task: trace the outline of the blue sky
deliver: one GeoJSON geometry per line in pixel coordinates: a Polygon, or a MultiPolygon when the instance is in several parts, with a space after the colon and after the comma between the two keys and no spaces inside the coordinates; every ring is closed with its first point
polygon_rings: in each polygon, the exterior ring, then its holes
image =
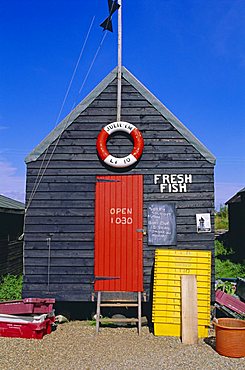
{"type": "MultiPolygon", "coordinates": [[[[216,198],[216,208],[245,185],[245,26],[245,0],[123,0],[123,63],[141,82],[197,136],[217,158],[215,174],[216,198]]],[[[82,91],[78,94],[104,33],[98,25],[107,17],[107,0],[95,0],[91,1],[79,0],[1,0],[0,11],[0,193],[18,200],[24,201],[25,177],[25,157],[55,126],[64,96],[91,22],[95,15],[95,20],[69,95],[61,115],[61,119],[71,110],[74,102],[78,102],[92,90],[117,64],[117,20],[114,16],[114,34],[108,33],[82,91]]]]}

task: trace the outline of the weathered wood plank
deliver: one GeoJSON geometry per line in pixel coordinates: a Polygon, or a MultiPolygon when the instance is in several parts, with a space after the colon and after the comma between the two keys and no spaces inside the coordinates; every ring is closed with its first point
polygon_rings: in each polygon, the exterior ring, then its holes
{"type": "MultiPolygon", "coordinates": [[[[197,150],[190,145],[173,147],[169,145],[157,147],[147,146],[144,149],[144,154],[156,154],[156,155],[160,153],[165,154],[197,154],[197,150]]],[[[55,149],[55,154],[71,153],[76,154],[96,154],[96,149],[92,146],[86,145],[82,146],[78,145],[69,145],[69,139],[67,143],[63,141],[62,145],[58,145],[55,149]]],[[[124,145],[123,143],[117,148],[117,152],[123,154],[128,154],[128,147],[131,145],[124,145]]],[[[53,145],[49,147],[47,153],[48,155],[52,153],[54,149],[53,145]]]]}
{"type": "MultiPolygon", "coordinates": [[[[49,181],[50,182],[41,182],[38,187],[37,191],[40,192],[57,192],[61,193],[76,192],[81,193],[86,192],[90,192],[94,193],[95,189],[95,182],[93,183],[73,183],[69,182],[61,183],[57,183],[49,181]]],[[[28,192],[32,191],[33,188],[35,184],[35,182],[28,182],[26,191],[28,192]]]]}
{"type": "Polygon", "coordinates": [[[27,233],[35,233],[39,231],[42,231],[48,233],[82,233],[80,232],[93,233],[94,231],[94,225],[92,224],[71,224],[67,222],[66,224],[26,224],[25,231],[27,233]]]}
{"type": "MultiPolygon", "coordinates": [[[[103,127],[103,126],[99,127],[98,126],[98,131],[96,130],[83,130],[75,130],[77,131],[72,130],[68,130],[63,133],[61,139],[60,137],[59,142],[61,145],[64,141],[64,139],[85,139],[84,138],[88,139],[92,139],[96,140],[98,135],[103,127]]],[[[161,129],[163,130],[157,130],[162,132],[161,139],[180,139],[184,140],[180,133],[176,130],[172,129],[171,130],[167,130],[161,129]]],[[[149,145],[153,139],[157,140],[156,142],[160,142],[159,136],[159,132],[156,132],[151,129],[152,130],[146,129],[141,130],[144,140],[150,140],[149,145]]],[[[129,141],[129,136],[119,132],[111,138],[109,142],[111,143],[115,142],[116,139],[126,143],[129,141]]],[[[88,140],[86,144],[86,142],[84,142],[85,145],[88,144],[88,140]]],[[[83,142],[80,140],[80,144],[81,143],[83,142]]],[[[163,127],[164,129],[164,124],[163,127]]],[[[78,141],[77,144],[78,146],[78,141]]]]}
{"type": "MultiPolygon", "coordinates": [[[[80,233],[76,232],[78,233],[57,233],[53,235],[52,236],[52,240],[57,241],[62,241],[60,242],[67,241],[78,241],[82,242],[93,241],[94,239],[94,234],[93,232],[89,233],[88,232],[80,233]]],[[[29,242],[42,241],[40,240],[46,241],[48,236],[49,236],[49,232],[48,232],[44,230],[43,232],[26,233],[25,238],[26,241],[29,242]]]]}
{"type": "Polygon", "coordinates": [[[181,278],[181,322],[182,344],[198,344],[198,313],[197,290],[197,286],[196,275],[182,275],[181,278]]]}
{"type": "MultiPolygon", "coordinates": [[[[176,154],[170,153],[166,153],[156,154],[152,149],[152,153],[143,154],[141,160],[142,162],[147,161],[184,161],[203,160],[203,157],[198,153],[194,153],[190,154],[186,153],[180,153],[176,154]]],[[[92,166],[94,162],[99,161],[97,153],[95,151],[93,154],[65,152],[61,153],[56,153],[56,152],[52,154],[52,160],[59,162],[60,161],[86,161],[88,165],[92,166]]],[[[114,148],[114,144],[108,144],[107,147],[110,153],[111,153],[115,156],[119,156],[122,150],[118,151],[114,148]]],[[[128,145],[124,150],[125,157],[132,151],[133,147],[128,145]]],[[[47,157],[46,164],[49,158],[49,154],[47,157]]]]}
{"type": "MultiPolygon", "coordinates": [[[[68,274],[64,275],[63,273],[61,274],[50,274],[49,276],[49,280],[51,284],[93,284],[94,279],[94,275],[85,275],[81,274],[77,275],[72,274],[68,274]]],[[[47,284],[47,274],[38,274],[36,275],[29,275],[25,277],[25,283],[32,284],[47,284]]]]}
{"type": "Polygon", "coordinates": [[[27,214],[28,212],[28,216],[26,219],[26,223],[28,218],[29,221],[29,217],[31,219],[36,216],[40,216],[51,217],[55,216],[62,217],[68,217],[79,216],[84,218],[94,216],[94,207],[88,208],[89,209],[84,208],[74,209],[69,208],[67,209],[60,209],[41,208],[41,210],[38,206],[37,208],[33,208],[33,203],[32,206],[28,209],[27,214]]]}
{"type": "Polygon", "coordinates": [[[203,241],[201,242],[213,241],[214,237],[213,233],[202,233],[198,234],[194,233],[186,233],[180,234],[180,232],[177,236],[177,242],[180,241],[187,243],[187,242],[192,241],[203,241]]]}
{"type": "MultiPolygon", "coordinates": [[[[132,107],[128,108],[124,108],[122,112],[124,116],[128,116],[126,115],[133,116],[143,115],[152,116],[160,116],[160,114],[156,109],[151,106],[147,107],[135,107],[137,108],[132,107]]],[[[89,107],[82,113],[80,114],[82,115],[91,116],[89,115],[95,116],[112,115],[112,114],[116,115],[116,104],[114,108],[104,107],[106,108],[97,108],[89,107]]]]}
{"type": "MultiPolygon", "coordinates": [[[[94,132],[94,136],[99,133],[104,126],[105,126],[104,123],[99,120],[98,121],[91,124],[91,122],[87,120],[82,120],[84,121],[78,119],[70,126],[68,131],[70,132],[74,130],[75,131],[72,136],[75,136],[75,133],[78,133],[78,137],[82,136],[81,135],[81,132],[88,131],[92,131],[94,132]]],[[[151,132],[155,130],[163,131],[163,137],[165,131],[176,131],[176,130],[168,121],[162,120],[159,118],[157,122],[147,122],[138,124],[137,127],[142,133],[149,131],[151,131],[151,132]]],[[[132,122],[129,123],[132,124],[132,122]]]]}
{"type": "MultiPolygon", "coordinates": [[[[62,250],[94,250],[94,241],[85,241],[87,242],[81,241],[56,241],[52,239],[51,242],[51,246],[52,250],[57,250],[55,249],[62,250]]],[[[43,241],[27,242],[26,242],[25,246],[25,250],[32,250],[47,249],[47,240],[41,240],[43,241]]]]}
{"type": "Polygon", "coordinates": [[[151,194],[146,194],[145,199],[145,208],[149,202],[155,199],[158,201],[174,203],[175,204],[177,209],[188,208],[186,209],[192,208],[211,207],[214,203],[214,199],[213,194],[210,190],[206,192],[204,192],[200,195],[202,196],[198,196],[198,193],[194,192],[182,193],[178,193],[178,196],[175,196],[176,193],[172,193],[164,192],[166,193],[155,192],[151,194]]]}
{"type": "MultiPolygon", "coordinates": [[[[148,168],[144,169],[144,176],[153,176],[156,174],[169,174],[184,173],[186,174],[213,175],[213,167],[204,168],[202,167],[195,167],[197,168],[188,167],[183,170],[181,166],[175,166],[177,167],[166,168],[162,168],[161,171],[158,171],[154,168],[148,168]]],[[[68,168],[62,168],[55,169],[51,168],[47,168],[42,178],[42,181],[45,177],[54,176],[67,176],[71,178],[71,182],[73,176],[87,176],[85,175],[91,176],[91,171],[87,169],[76,168],[76,170],[68,168]]],[[[27,169],[27,177],[28,175],[27,182],[29,178],[29,176],[37,176],[39,168],[41,161],[34,161],[36,162],[31,162],[27,169]],[[39,163],[39,165],[36,164],[39,163]]],[[[115,174],[115,171],[110,171],[101,166],[100,168],[96,169],[96,175],[106,175],[115,174]]],[[[130,170],[130,174],[139,174],[143,171],[138,171],[137,168],[133,168],[130,170]]]]}
{"type": "MultiPolygon", "coordinates": [[[[49,191],[56,192],[61,192],[63,187],[63,192],[72,191],[78,188],[83,184],[74,179],[74,183],[71,178],[67,179],[67,176],[44,176],[40,184],[37,189],[37,192],[49,191]]],[[[185,197],[187,197],[189,193],[192,198],[196,196],[192,193],[197,193],[198,187],[203,185],[202,190],[204,192],[212,192],[214,184],[208,180],[209,175],[207,175],[207,179],[201,175],[192,175],[193,182],[190,184],[188,184],[188,188],[185,197]],[[206,181],[202,181],[202,177],[204,180],[206,181]]],[[[147,183],[145,182],[144,186],[147,191],[151,191],[153,192],[160,193],[160,184],[154,184],[153,176],[147,183]]],[[[36,178],[35,176],[31,176],[27,184],[27,193],[31,192],[34,187],[36,178]]],[[[162,194],[162,195],[167,194],[175,194],[177,199],[182,197],[181,193],[168,193],[169,189],[168,190],[168,186],[162,194]]],[[[91,186],[91,189],[94,188],[95,183],[88,183],[88,186],[91,186]]],[[[202,200],[202,194],[200,198],[202,200]]]]}
{"type": "MultiPolygon", "coordinates": [[[[53,249],[52,242],[51,245],[51,250],[50,255],[51,253],[51,259],[56,258],[71,258],[71,262],[73,257],[74,258],[88,258],[93,259],[94,257],[94,251],[92,250],[73,250],[75,249],[65,250],[53,249]]],[[[49,249],[47,248],[45,249],[36,249],[28,250],[27,248],[25,256],[27,258],[47,258],[49,254],[49,249]]]]}
{"type": "MultiPolygon", "coordinates": [[[[141,161],[137,163],[137,168],[148,170],[152,170],[155,169],[155,174],[158,169],[158,173],[162,173],[159,170],[170,168],[182,168],[181,174],[184,172],[183,168],[212,168],[212,164],[204,160],[200,160],[198,161],[194,160],[184,161],[170,161],[164,160],[160,162],[158,161],[149,161],[142,156],[141,161]]],[[[73,174],[75,169],[82,170],[91,169],[97,169],[99,161],[98,162],[91,162],[78,160],[76,161],[66,160],[58,162],[50,162],[47,169],[45,173],[49,171],[47,170],[54,169],[60,170],[67,169],[73,169],[73,174]]],[[[32,162],[32,169],[36,168],[37,170],[39,167],[39,162],[32,162]]],[[[103,172],[109,174],[109,172],[115,173],[115,169],[114,171],[110,169],[103,172]]],[[[48,159],[43,164],[44,169],[47,163],[48,159]]],[[[85,171],[80,171],[84,174],[85,171]]]]}
{"type": "MultiPolygon", "coordinates": [[[[94,176],[80,176],[72,175],[70,174],[66,175],[59,174],[59,176],[50,176],[45,173],[47,172],[45,172],[43,177],[42,178],[42,182],[39,184],[45,183],[49,183],[56,184],[56,183],[60,184],[65,183],[69,183],[74,184],[72,183],[79,184],[91,184],[93,185],[96,181],[96,177],[94,176]]],[[[27,181],[28,185],[30,184],[34,184],[36,181],[36,176],[33,176],[29,175],[27,181]]]]}
{"type": "MultiPolygon", "coordinates": [[[[169,122],[162,116],[138,116],[124,115],[122,111],[122,115],[121,119],[128,122],[136,125],[139,126],[146,123],[151,124],[155,122],[157,123],[166,122],[164,123],[169,122]]],[[[81,115],[77,117],[75,122],[85,122],[93,124],[95,123],[98,124],[105,125],[116,121],[116,116],[115,112],[110,112],[105,116],[90,115],[89,118],[85,115],[83,116],[81,115]]]]}
{"type": "MultiPolygon", "coordinates": [[[[90,284],[83,284],[81,283],[83,282],[75,284],[76,283],[68,284],[70,283],[56,284],[53,283],[49,285],[49,291],[54,292],[58,291],[59,292],[66,292],[70,290],[76,290],[80,289],[82,292],[85,291],[91,291],[91,287],[90,284]]],[[[37,290],[35,291],[42,290],[47,291],[48,287],[47,284],[31,284],[31,286],[24,283],[24,289],[26,292],[32,290],[37,290]]]]}
{"type": "Polygon", "coordinates": [[[26,227],[28,225],[48,225],[52,224],[59,225],[67,225],[69,222],[69,225],[94,225],[94,218],[93,216],[87,217],[83,219],[79,216],[74,216],[74,215],[68,218],[65,216],[44,217],[40,216],[40,213],[37,213],[37,216],[28,217],[28,218],[25,223],[26,227]]]}
{"type": "MultiPolygon", "coordinates": [[[[74,258],[68,257],[70,258],[51,258],[50,265],[50,270],[51,270],[53,266],[66,267],[80,267],[84,266],[89,267],[93,267],[94,263],[93,258],[74,258]]],[[[48,265],[48,261],[47,257],[45,258],[38,258],[28,257],[30,258],[26,258],[25,265],[26,266],[46,266],[48,265]]]]}
{"type": "MultiPolygon", "coordinates": [[[[173,146],[177,146],[192,147],[185,139],[179,139],[163,138],[159,141],[154,138],[150,138],[144,140],[145,145],[144,150],[148,147],[147,151],[152,152],[152,148],[160,153],[164,146],[165,147],[173,146]]],[[[99,131],[97,134],[94,138],[80,138],[71,137],[71,135],[67,139],[62,137],[59,141],[59,146],[80,147],[82,153],[85,147],[90,150],[94,153],[97,151],[95,146],[97,138],[99,131]],[[93,139],[89,141],[88,139],[93,139]]],[[[129,140],[122,137],[122,141],[120,141],[120,145],[126,147],[130,144],[129,140]]],[[[113,144],[113,139],[110,139],[110,143],[113,144]]],[[[54,152],[50,148],[49,153],[54,152]]],[[[87,134],[86,136],[93,135],[91,134],[87,134]]],[[[43,155],[38,160],[42,159],[43,155]]],[[[182,150],[181,149],[176,150],[182,150]]]]}
{"type": "MultiPolygon", "coordinates": [[[[37,290],[30,290],[28,291],[25,289],[26,285],[24,285],[23,289],[22,298],[26,298],[30,297],[30,291],[33,298],[37,297],[38,298],[55,297],[56,301],[77,302],[91,302],[91,296],[92,290],[90,291],[86,291],[79,289],[75,290],[75,289],[70,290],[68,295],[68,291],[62,291],[58,290],[57,292],[49,291],[47,291],[47,288],[42,287],[42,289],[35,291],[37,290]]],[[[90,285],[90,289],[92,289],[91,287],[90,285]]]]}
{"type": "MultiPolygon", "coordinates": [[[[142,100],[135,99],[137,100],[124,100],[123,98],[122,103],[122,107],[123,111],[125,108],[134,108],[132,109],[139,108],[152,108],[151,104],[150,103],[146,101],[141,99],[142,100]]],[[[116,107],[116,100],[101,100],[97,99],[91,104],[89,109],[95,109],[100,108],[98,109],[110,108],[115,109],[116,107]]]]}
{"type": "MultiPolygon", "coordinates": [[[[112,88],[111,91],[103,90],[105,91],[101,93],[96,100],[99,101],[107,100],[111,100],[116,101],[117,99],[117,89],[112,88]]],[[[136,101],[138,100],[145,101],[144,97],[139,93],[137,92],[124,92],[122,95],[122,101],[136,101]]]]}
{"type": "MultiPolygon", "coordinates": [[[[178,193],[179,195],[175,197],[175,193],[163,193],[156,192],[145,195],[145,202],[152,200],[170,202],[178,202],[178,209],[183,208],[188,208],[192,207],[197,208],[208,206],[209,207],[213,206],[214,200],[212,192],[203,192],[201,197],[198,197],[197,193],[178,193]]],[[[49,200],[50,204],[50,208],[56,208],[60,207],[64,208],[68,208],[70,207],[75,208],[75,201],[79,202],[77,205],[80,209],[83,205],[84,199],[94,201],[94,193],[90,192],[85,194],[81,192],[75,196],[75,193],[67,192],[61,193],[57,192],[53,192],[48,195],[47,192],[36,192],[32,200],[32,206],[38,206],[38,202],[40,202],[40,208],[43,207],[45,208],[45,200],[49,200]]],[[[27,195],[29,199],[29,192],[27,195]]]]}
{"type": "Polygon", "coordinates": [[[181,217],[188,216],[194,216],[198,213],[210,213],[212,216],[214,213],[214,209],[213,204],[210,204],[209,202],[209,206],[205,204],[204,203],[203,207],[193,208],[182,208],[184,209],[178,208],[177,212],[177,216],[183,216],[181,217]]]}
{"type": "MultiPolygon", "coordinates": [[[[44,191],[42,192],[36,191],[36,192],[33,198],[35,200],[42,200],[49,199],[51,202],[52,200],[63,201],[61,200],[67,201],[65,204],[70,200],[72,201],[77,199],[78,200],[94,200],[95,194],[92,192],[85,192],[87,191],[82,192],[76,191],[78,192],[71,192],[67,191],[61,192],[52,192],[50,191],[49,193],[44,191]]],[[[29,191],[27,195],[29,199],[29,191]]]]}
{"type": "MultiPolygon", "coordinates": [[[[49,208],[75,208],[73,209],[80,208],[84,208],[86,203],[88,204],[92,206],[93,203],[87,203],[86,200],[77,198],[77,200],[73,198],[68,200],[65,196],[64,199],[49,199],[49,208]]],[[[213,206],[213,199],[207,200],[193,200],[193,202],[190,198],[186,200],[181,200],[181,202],[178,202],[177,214],[179,214],[178,211],[182,208],[186,208],[190,209],[195,208],[208,207],[208,208],[213,206]]],[[[157,193],[153,195],[151,194],[145,194],[145,201],[157,200],[164,201],[174,201],[174,193],[169,194],[169,193],[157,193]]],[[[32,207],[37,208],[47,208],[47,201],[44,199],[39,199],[35,198],[40,194],[37,192],[32,202],[32,207]]],[[[91,193],[86,193],[86,199],[93,198],[95,194],[91,193]]]]}
{"type": "MultiPolygon", "coordinates": [[[[93,267],[89,266],[90,267],[84,266],[53,266],[52,264],[52,268],[50,271],[50,276],[52,276],[52,274],[64,276],[72,275],[73,276],[87,276],[93,278],[93,267]]],[[[47,276],[48,272],[48,264],[47,264],[43,266],[34,266],[36,265],[25,266],[25,272],[26,274],[25,279],[28,275],[30,277],[39,274],[46,276],[47,276]]]]}
{"type": "MultiPolygon", "coordinates": [[[[69,175],[64,174],[64,175],[60,174],[57,176],[48,175],[46,172],[42,178],[42,181],[40,185],[48,183],[56,184],[57,183],[67,183],[84,184],[88,183],[93,185],[96,181],[96,176],[79,176],[68,174],[69,175]]],[[[213,183],[214,180],[212,170],[210,171],[195,169],[196,170],[185,169],[184,174],[188,174],[192,173],[192,179],[193,183],[213,183]],[[206,172],[211,172],[210,174],[206,172]]],[[[151,186],[154,182],[154,174],[149,174],[144,176],[144,184],[146,185],[150,184],[151,186]]],[[[162,170],[160,174],[171,174],[181,173],[180,170],[182,169],[167,169],[162,170]]],[[[27,181],[28,185],[36,182],[36,176],[28,175],[28,179],[27,181]]],[[[156,175],[160,173],[155,172],[156,175]]]]}
{"type": "MultiPolygon", "coordinates": [[[[89,207],[94,208],[94,202],[91,200],[80,200],[78,201],[74,200],[70,200],[64,199],[66,200],[49,200],[49,204],[48,207],[51,208],[61,209],[70,208],[77,209],[81,209],[89,207]]],[[[37,200],[37,202],[34,198],[31,203],[32,208],[47,208],[47,201],[37,200]]]]}

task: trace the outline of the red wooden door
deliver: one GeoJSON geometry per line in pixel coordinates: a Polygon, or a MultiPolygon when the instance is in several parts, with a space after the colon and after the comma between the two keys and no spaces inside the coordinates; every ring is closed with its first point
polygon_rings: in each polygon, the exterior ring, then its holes
{"type": "Polygon", "coordinates": [[[127,175],[125,176],[98,176],[96,184],[95,237],[95,291],[127,291],[132,292],[143,291],[143,258],[142,254],[143,236],[142,232],[143,224],[143,175],[127,175]]]}

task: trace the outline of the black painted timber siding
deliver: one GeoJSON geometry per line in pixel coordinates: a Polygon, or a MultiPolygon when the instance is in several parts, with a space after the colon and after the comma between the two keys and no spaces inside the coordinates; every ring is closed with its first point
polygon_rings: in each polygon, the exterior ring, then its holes
{"type": "MultiPolygon", "coordinates": [[[[117,87],[115,79],[92,103],[62,134],[48,149],[47,154],[42,154],[37,160],[27,164],[27,204],[43,159],[43,168],[50,161],[25,217],[25,271],[23,296],[54,297],[58,300],[71,301],[90,301],[93,288],[94,244],[94,216],[96,175],[108,175],[115,174],[115,170],[106,168],[99,160],[96,151],[96,139],[100,131],[106,124],[116,121],[116,95],[117,87]],[[47,237],[51,237],[50,258],[47,237]]],[[[147,229],[147,204],[151,201],[158,200],[176,203],[177,218],[177,248],[213,250],[214,246],[213,220],[214,214],[214,190],[213,177],[214,165],[208,161],[131,85],[123,78],[122,95],[122,120],[135,124],[143,134],[145,145],[142,157],[135,167],[122,173],[144,175],[144,228],[147,229]],[[192,174],[193,182],[186,193],[160,193],[158,186],[153,183],[153,174],[183,174],[192,174]],[[196,234],[196,213],[206,213],[211,212],[212,232],[196,234]]],[[[149,296],[155,247],[147,245],[147,237],[144,237],[144,288],[149,296]]],[[[122,156],[130,153],[132,145],[129,139],[122,135],[118,134],[110,139],[108,147],[111,154],[122,156]]]]}
{"type": "Polygon", "coordinates": [[[228,204],[229,229],[228,234],[228,245],[235,253],[233,256],[234,259],[239,262],[245,259],[245,230],[244,226],[245,214],[245,191],[240,191],[234,200],[229,201],[225,204],[228,204]]]}

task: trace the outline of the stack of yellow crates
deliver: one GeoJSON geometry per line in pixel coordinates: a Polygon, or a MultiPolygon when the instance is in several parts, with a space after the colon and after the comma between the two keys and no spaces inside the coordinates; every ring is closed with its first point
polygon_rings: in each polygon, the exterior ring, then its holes
{"type": "Polygon", "coordinates": [[[193,274],[197,276],[198,319],[198,338],[208,337],[208,327],[210,324],[210,297],[211,275],[211,252],[207,251],[189,250],[178,250],[156,249],[155,256],[154,276],[153,299],[152,318],[154,325],[154,333],[158,336],[181,336],[181,276],[186,275],[193,274]]]}

